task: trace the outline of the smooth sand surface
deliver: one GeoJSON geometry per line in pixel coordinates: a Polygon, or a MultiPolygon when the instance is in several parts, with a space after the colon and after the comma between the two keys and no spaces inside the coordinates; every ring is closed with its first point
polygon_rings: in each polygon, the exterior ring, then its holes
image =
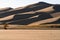
{"type": "Polygon", "coordinates": [[[60,40],[60,30],[0,30],[0,40],[60,40]]]}

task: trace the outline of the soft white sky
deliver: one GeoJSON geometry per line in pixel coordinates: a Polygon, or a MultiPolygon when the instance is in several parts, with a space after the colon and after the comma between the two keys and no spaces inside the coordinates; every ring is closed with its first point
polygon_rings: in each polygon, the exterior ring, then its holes
{"type": "Polygon", "coordinates": [[[54,4],[60,4],[60,0],[0,0],[0,8],[9,7],[15,8],[18,7],[25,6],[31,4],[36,3],[41,1],[54,4]]]}

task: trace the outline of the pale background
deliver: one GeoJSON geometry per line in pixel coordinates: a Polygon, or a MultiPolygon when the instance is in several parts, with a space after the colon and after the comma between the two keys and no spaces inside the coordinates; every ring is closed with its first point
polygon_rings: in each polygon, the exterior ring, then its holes
{"type": "Polygon", "coordinates": [[[60,4],[60,0],[0,0],[0,8],[9,7],[15,8],[18,7],[24,6],[35,3],[43,1],[44,2],[50,3],[53,4],[60,4]]]}

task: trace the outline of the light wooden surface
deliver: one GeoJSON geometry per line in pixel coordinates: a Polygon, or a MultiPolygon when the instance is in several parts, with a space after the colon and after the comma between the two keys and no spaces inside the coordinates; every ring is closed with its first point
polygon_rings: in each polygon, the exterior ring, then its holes
{"type": "Polygon", "coordinates": [[[60,40],[60,30],[0,30],[0,40],[60,40]]]}

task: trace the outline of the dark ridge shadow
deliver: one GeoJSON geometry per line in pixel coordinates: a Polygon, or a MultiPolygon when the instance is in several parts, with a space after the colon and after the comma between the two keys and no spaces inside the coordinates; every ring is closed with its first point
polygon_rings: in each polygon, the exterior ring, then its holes
{"type": "Polygon", "coordinates": [[[42,9],[53,5],[51,4],[50,4],[43,2],[38,2],[40,3],[33,4],[26,7],[27,10],[24,10],[28,12],[29,11],[34,11],[42,9]]]}
{"type": "Polygon", "coordinates": [[[54,8],[56,12],[60,12],[60,5],[54,5],[53,10],[54,8]]]}
{"type": "Polygon", "coordinates": [[[13,20],[25,19],[26,19],[33,16],[40,15],[37,13],[33,14],[28,14],[16,15],[14,16],[13,20]]]}
{"type": "Polygon", "coordinates": [[[48,4],[46,4],[41,2],[41,4],[39,3],[36,4],[34,8],[32,5],[32,8],[26,7],[23,9],[16,10],[8,12],[2,13],[0,14],[0,18],[4,17],[15,14],[27,12],[32,11],[40,10],[47,7],[52,6],[48,4]],[[37,6],[37,4],[38,4],[38,5],[37,6]]]}
{"type": "Polygon", "coordinates": [[[51,6],[53,5],[45,2],[37,2],[39,3],[32,4],[27,6],[26,8],[29,8],[34,7],[38,5],[43,5],[41,4],[45,5],[49,5],[51,6]]]}
{"type": "Polygon", "coordinates": [[[14,21],[19,20],[26,19],[33,16],[39,15],[41,13],[36,13],[32,14],[23,14],[19,15],[19,14],[14,16],[14,18],[10,20],[2,21],[0,21],[1,22],[8,22],[13,20],[14,21]]]}
{"type": "Polygon", "coordinates": [[[3,9],[5,10],[0,10],[0,12],[3,12],[14,9],[12,8],[8,7],[10,8],[3,9]]]}
{"type": "Polygon", "coordinates": [[[27,18],[35,16],[41,14],[37,12],[33,14],[27,14],[15,15],[13,19],[4,21],[0,21],[1,22],[5,23],[6,22],[13,21],[11,20],[15,21],[18,20],[27,19],[27,18]]]}
{"type": "Polygon", "coordinates": [[[20,21],[16,21],[8,24],[14,24],[23,25],[27,25],[34,22],[40,21],[45,19],[52,18],[52,16],[47,13],[40,13],[38,17],[28,19],[20,21]]]}
{"type": "Polygon", "coordinates": [[[55,16],[53,15],[58,16],[60,15],[59,11],[60,13],[60,5],[53,5],[54,7],[53,6],[54,11],[48,13],[50,14],[54,17],[55,16]]]}
{"type": "Polygon", "coordinates": [[[51,14],[55,13],[60,12],[60,5],[56,4],[54,5],[53,6],[54,11],[50,12],[50,14],[51,14]]]}

